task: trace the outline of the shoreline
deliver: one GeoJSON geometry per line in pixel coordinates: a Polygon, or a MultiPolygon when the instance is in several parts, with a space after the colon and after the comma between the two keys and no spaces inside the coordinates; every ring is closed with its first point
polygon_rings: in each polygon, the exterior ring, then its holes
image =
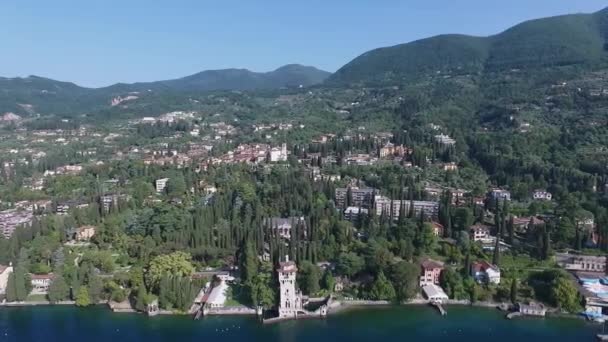
{"type": "MultiPolygon", "coordinates": [[[[327,316],[339,315],[354,310],[364,310],[368,308],[383,308],[415,306],[424,306],[431,305],[430,301],[421,299],[414,299],[409,301],[401,303],[396,303],[388,301],[355,300],[351,301],[334,301],[328,308],[327,316]]],[[[476,308],[496,309],[505,312],[500,308],[512,303],[490,302],[476,302],[472,303],[467,300],[449,300],[442,304],[448,308],[451,306],[465,306],[476,308]]],[[[47,306],[72,306],[77,307],[74,301],[64,301],[53,303],[49,301],[33,301],[29,302],[4,302],[0,303],[0,307],[24,307],[47,306]]],[[[232,307],[228,307],[223,310],[215,309],[209,312],[208,316],[257,316],[254,309],[247,310],[247,313],[240,309],[237,313],[232,307]]],[[[108,301],[105,301],[90,305],[97,306],[106,305],[112,313],[139,314],[146,314],[129,307],[116,307],[114,302],[108,301]]],[[[535,318],[554,318],[583,319],[585,318],[578,314],[548,311],[545,317],[532,317],[535,318]]],[[[190,312],[160,310],[158,316],[190,316],[190,312]]]]}

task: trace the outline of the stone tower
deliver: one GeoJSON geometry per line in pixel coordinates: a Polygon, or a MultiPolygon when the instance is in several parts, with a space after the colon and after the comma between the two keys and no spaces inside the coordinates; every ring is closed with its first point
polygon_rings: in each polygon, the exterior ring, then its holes
{"type": "Polygon", "coordinates": [[[296,283],[297,267],[294,261],[289,261],[287,255],[284,262],[280,262],[279,267],[277,270],[280,288],[279,317],[282,318],[297,318],[298,310],[302,310],[302,296],[300,292],[296,290],[296,283]]]}

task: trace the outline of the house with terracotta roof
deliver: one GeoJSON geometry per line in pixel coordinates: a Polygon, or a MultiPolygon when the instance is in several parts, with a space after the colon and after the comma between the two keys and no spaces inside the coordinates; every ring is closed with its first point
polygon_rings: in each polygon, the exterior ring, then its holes
{"type": "Polygon", "coordinates": [[[497,266],[490,263],[486,261],[481,261],[479,262],[474,262],[471,266],[470,274],[478,283],[491,284],[499,284],[501,279],[501,275],[500,270],[497,266]]]}
{"type": "Polygon", "coordinates": [[[444,263],[430,259],[427,259],[421,262],[421,266],[420,285],[421,287],[428,284],[433,284],[438,285],[439,281],[440,275],[444,268],[444,263]]]}
{"type": "Polygon", "coordinates": [[[534,228],[536,226],[541,225],[545,223],[544,221],[534,216],[530,217],[514,217],[513,220],[513,226],[516,231],[521,232],[525,232],[530,229],[534,228]]]}
{"type": "Polygon", "coordinates": [[[444,226],[437,222],[433,221],[434,222],[431,222],[434,236],[438,237],[442,237],[444,234],[444,226]]]}

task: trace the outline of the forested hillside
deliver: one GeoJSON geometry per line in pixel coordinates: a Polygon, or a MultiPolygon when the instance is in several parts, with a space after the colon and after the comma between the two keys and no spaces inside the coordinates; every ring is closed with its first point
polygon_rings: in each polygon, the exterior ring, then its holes
{"type": "Polygon", "coordinates": [[[392,83],[399,84],[434,74],[477,74],[515,69],[526,69],[572,65],[596,66],[606,60],[606,39],[608,31],[608,9],[592,14],[581,14],[560,16],[529,21],[515,26],[497,35],[486,37],[475,37],[459,35],[443,35],[396,46],[377,49],[365,53],[347,64],[330,77],[327,83],[331,85],[392,83]]]}

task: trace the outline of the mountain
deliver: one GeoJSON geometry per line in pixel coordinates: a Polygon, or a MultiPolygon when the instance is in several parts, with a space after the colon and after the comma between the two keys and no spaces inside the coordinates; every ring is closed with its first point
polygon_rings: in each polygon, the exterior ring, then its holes
{"type": "Polygon", "coordinates": [[[120,103],[139,98],[143,94],[158,94],[181,92],[201,92],[219,90],[236,90],[243,91],[277,89],[285,87],[309,86],[322,83],[331,73],[311,67],[294,64],[290,64],[269,72],[260,73],[242,69],[209,70],[181,78],[170,80],[129,84],[121,83],[101,88],[85,88],[69,82],[63,82],[36,76],[31,76],[23,78],[0,78],[0,113],[13,112],[20,114],[30,114],[34,112],[45,114],[74,114],[106,108],[111,104],[120,103]]]}
{"type": "Polygon", "coordinates": [[[527,21],[496,35],[487,37],[477,37],[462,35],[442,35],[395,46],[376,49],[363,54],[341,68],[325,82],[331,85],[389,83],[407,82],[430,74],[445,73],[471,74],[496,71],[569,65],[594,65],[606,61],[608,56],[608,8],[595,13],[567,15],[527,21]]]}
{"type": "Polygon", "coordinates": [[[321,83],[330,76],[329,72],[324,71],[311,67],[294,64],[290,64],[279,68],[273,71],[261,73],[252,71],[245,69],[234,69],[212,70],[205,71],[192,75],[177,79],[144,83],[124,84],[119,84],[108,87],[108,89],[119,89],[123,91],[165,90],[184,91],[244,90],[275,89],[286,87],[309,86],[321,83]]]}

